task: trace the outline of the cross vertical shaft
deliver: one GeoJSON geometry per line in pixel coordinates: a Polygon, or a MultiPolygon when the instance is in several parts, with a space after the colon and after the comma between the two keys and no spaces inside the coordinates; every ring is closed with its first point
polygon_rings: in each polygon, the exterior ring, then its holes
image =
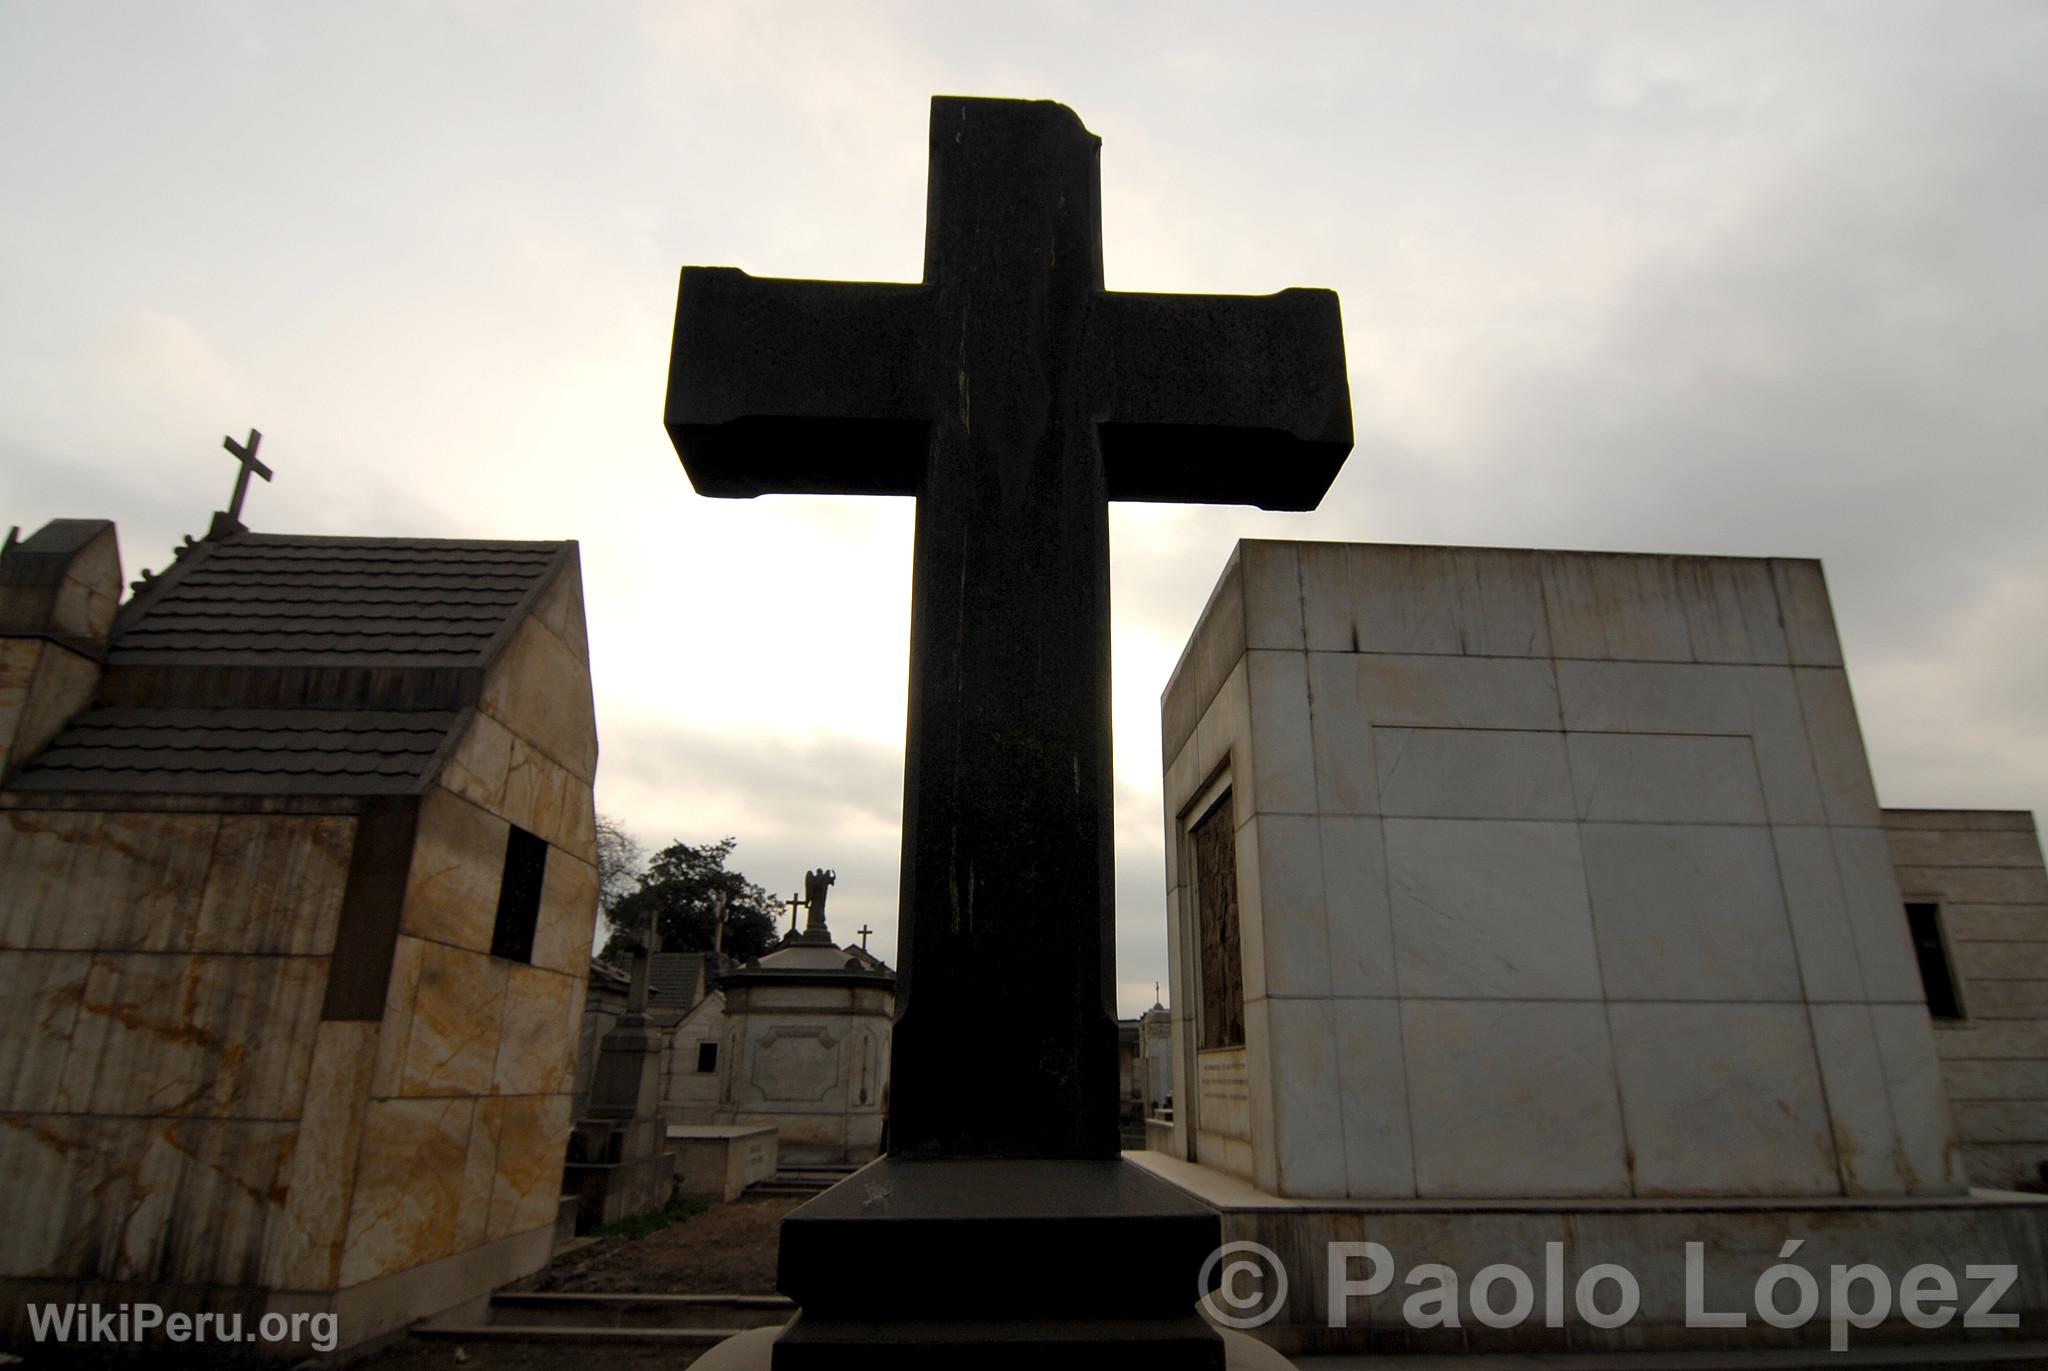
{"type": "Polygon", "coordinates": [[[1117,1153],[1107,500],[1118,498],[1247,502],[1274,508],[1314,508],[1352,445],[1336,297],[1299,289],[1261,297],[1130,295],[1103,290],[1098,140],[1058,104],[940,98],[933,100],[924,281],[920,285],[764,280],[722,267],[683,270],[665,423],[698,491],[733,498],[771,491],[910,494],[917,498],[890,1151],[899,1158],[1114,1159],[1117,1153]],[[960,1092],[967,1078],[994,1078],[1001,1088],[960,1092]]]}

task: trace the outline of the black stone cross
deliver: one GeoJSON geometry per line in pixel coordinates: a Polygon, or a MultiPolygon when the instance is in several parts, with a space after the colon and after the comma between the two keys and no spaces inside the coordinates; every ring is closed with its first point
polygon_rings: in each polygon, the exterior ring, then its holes
{"type": "Polygon", "coordinates": [[[873,930],[865,924],[855,932],[861,937],[861,944],[863,951],[867,950],[867,939],[873,930]]]}
{"type": "Polygon", "coordinates": [[[238,444],[231,436],[224,436],[223,447],[237,458],[240,465],[228,513],[230,519],[238,521],[248,487],[251,473],[259,475],[267,482],[273,479],[273,471],[256,456],[262,437],[261,432],[252,428],[246,441],[238,444]]]}
{"type": "Polygon", "coordinates": [[[1328,291],[1290,290],[1263,297],[1130,294],[1103,289],[1098,139],[1060,104],[937,97],[932,103],[924,281],[918,285],[762,279],[728,267],[683,269],[664,422],[697,491],[746,498],[768,492],[913,495],[917,500],[890,1155],[895,1158],[1115,1158],[1119,1151],[1114,1007],[1108,499],[1249,503],[1283,510],[1315,507],[1353,444],[1337,297],[1328,291]],[[991,1090],[959,1091],[963,1078],[995,1082],[991,1090]]]}

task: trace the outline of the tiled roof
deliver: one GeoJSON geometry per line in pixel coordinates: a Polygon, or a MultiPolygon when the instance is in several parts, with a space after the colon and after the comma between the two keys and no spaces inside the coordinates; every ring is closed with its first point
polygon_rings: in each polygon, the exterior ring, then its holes
{"type": "Polygon", "coordinates": [[[200,547],[188,567],[179,567],[121,614],[109,659],[115,664],[293,662],[323,665],[463,665],[474,663],[559,554],[561,543],[314,537],[247,534],[200,547]]]}
{"type": "Polygon", "coordinates": [[[659,1005],[687,1008],[694,1006],[704,959],[702,953],[656,953],[649,959],[649,1001],[659,1005]]]}
{"type": "Polygon", "coordinates": [[[157,792],[164,793],[360,795],[416,791],[458,716],[449,711],[369,711],[112,708],[91,709],[77,718],[9,786],[15,790],[157,792]]]}
{"type": "Polygon", "coordinates": [[[354,796],[417,792],[467,709],[475,706],[486,670],[516,623],[563,563],[574,559],[573,543],[264,535],[239,531],[191,545],[165,573],[147,581],[115,618],[95,706],[74,720],[4,788],[8,792],[111,792],[222,796],[354,796]]]}

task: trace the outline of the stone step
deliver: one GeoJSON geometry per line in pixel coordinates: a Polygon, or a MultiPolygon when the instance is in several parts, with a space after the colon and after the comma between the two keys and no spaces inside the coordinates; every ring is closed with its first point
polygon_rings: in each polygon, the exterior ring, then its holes
{"type": "Polygon", "coordinates": [[[412,1330],[412,1338],[437,1342],[488,1343],[540,1343],[567,1346],[638,1346],[655,1345],[674,1349],[677,1359],[669,1365],[681,1368],[707,1349],[747,1329],[731,1328],[586,1327],[492,1323],[488,1324],[420,1326],[412,1330]]]}
{"type": "Polygon", "coordinates": [[[728,1330],[785,1324],[795,1311],[793,1303],[780,1295],[557,1292],[502,1292],[493,1296],[487,1316],[488,1326],[580,1328],[728,1330]]]}

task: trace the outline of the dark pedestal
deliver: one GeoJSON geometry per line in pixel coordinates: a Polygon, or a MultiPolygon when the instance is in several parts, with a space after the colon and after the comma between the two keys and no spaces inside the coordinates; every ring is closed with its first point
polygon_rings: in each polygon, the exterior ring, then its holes
{"type": "Polygon", "coordinates": [[[1108,1160],[901,1160],[885,1156],[790,1214],[781,1227],[778,1286],[803,1312],[774,1345],[775,1371],[865,1367],[914,1368],[1162,1368],[1219,1371],[1225,1359],[1220,1338],[1195,1312],[1202,1264],[1222,1241],[1218,1214],[1134,1165],[1108,1160]]]}

